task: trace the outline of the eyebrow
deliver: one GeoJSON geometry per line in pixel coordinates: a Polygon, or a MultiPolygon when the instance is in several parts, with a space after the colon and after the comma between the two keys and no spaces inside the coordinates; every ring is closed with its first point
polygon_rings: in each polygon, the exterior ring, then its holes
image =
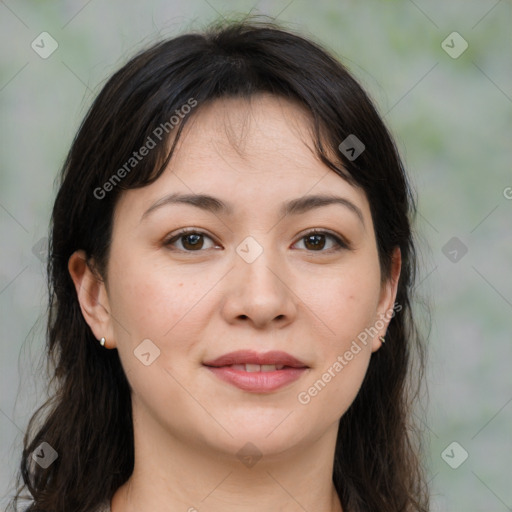
{"type": "MultiPolygon", "coordinates": [[[[231,216],[235,213],[232,205],[212,196],[203,194],[187,194],[173,193],[163,197],[150,206],[142,215],[141,221],[154,211],[164,206],[175,204],[186,204],[194,206],[214,214],[222,214],[231,216]]],[[[327,206],[333,204],[338,204],[344,206],[355,214],[365,227],[364,217],[361,209],[348,199],[342,197],[326,195],[310,195],[287,201],[283,203],[279,211],[280,216],[295,215],[303,214],[313,209],[327,206]]]]}

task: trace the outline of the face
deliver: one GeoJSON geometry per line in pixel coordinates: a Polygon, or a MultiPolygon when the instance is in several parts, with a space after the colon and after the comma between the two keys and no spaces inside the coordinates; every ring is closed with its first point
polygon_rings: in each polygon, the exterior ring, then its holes
{"type": "MultiPolygon", "coordinates": [[[[107,335],[107,347],[116,347],[131,386],[134,411],[158,425],[175,439],[232,455],[249,440],[265,453],[278,453],[307,445],[332,430],[357,395],[373,352],[382,346],[377,336],[384,336],[396,293],[396,281],[382,282],[371,214],[364,191],[354,188],[317,159],[309,133],[311,122],[304,110],[291,102],[262,94],[250,100],[224,99],[202,106],[197,116],[187,124],[171,163],[158,180],[149,186],[124,192],[116,207],[106,283],[97,292],[110,316],[95,315],[94,308],[81,307],[97,338],[107,335]],[[260,355],[270,351],[282,351],[299,360],[301,369],[246,366],[213,370],[204,364],[234,351],[250,351],[260,355]],[[313,195],[341,198],[320,206],[312,202],[290,206],[313,195]],[[170,198],[198,194],[212,196],[217,200],[179,202],[170,198]],[[365,329],[380,327],[370,335],[365,329]]],[[[392,278],[398,278],[399,264],[394,267],[392,278]]]]}

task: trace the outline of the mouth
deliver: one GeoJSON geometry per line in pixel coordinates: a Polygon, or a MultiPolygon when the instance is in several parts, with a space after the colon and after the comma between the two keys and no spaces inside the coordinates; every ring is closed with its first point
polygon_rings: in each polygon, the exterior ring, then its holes
{"type": "MultiPolygon", "coordinates": [[[[230,368],[234,370],[243,371],[251,373],[258,372],[270,372],[278,370],[288,369],[293,367],[277,364],[265,364],[261,365],[257,364],[235,364],[231,365],[220,366],[222,368],[230,368]]],[[[215,367],[220,368],[217,366],[210,366],[215,367]]]]}
{"type": "Polygon", "coordinates": [[[287,353],[275,351],[259,354],[253,351],[239,351],[226,354],[216,359],[203,362],[204,366],[220,379],[245,391],[256,393],[268,393],[276,390],[299,379],[309,368],[305,363],[287,353]]]}
{"type": "Polygon", "coordinates": [[[289,368],[309,368],[306,364],[295,357],[285,352],[279,351],[272,351],[264,353],[259,353],[249,350],[241,350],[225,354],[215,359],[203,362],[204,366],[215,367],[234,367],[238,370],[252,372],[258,372],[260,371],[267,372],[289,368]]]}

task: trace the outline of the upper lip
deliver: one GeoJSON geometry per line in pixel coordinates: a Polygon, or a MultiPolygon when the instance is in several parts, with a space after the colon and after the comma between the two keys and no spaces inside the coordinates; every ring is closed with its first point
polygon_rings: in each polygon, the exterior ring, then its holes
{"type": "Polygon", "coordinates": [[[282,365],[297,368],[309,368],[306,364],[289,354],[282,351],[271,351],[263,353],[259,353],[251,350],[241,350],[225,354],[215,359],[203,362],[203,365],[217,367],[228,366],[236,364],[280,365],[282,365]]]}

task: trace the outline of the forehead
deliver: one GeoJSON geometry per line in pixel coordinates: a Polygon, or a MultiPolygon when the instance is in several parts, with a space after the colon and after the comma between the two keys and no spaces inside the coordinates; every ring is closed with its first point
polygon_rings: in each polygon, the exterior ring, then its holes
{"type": "Polygon", "coordinates": [[[259,94],[250,98],[222,98],[199,106],[184,128],[168,167],[154,183],[141,189],[127,191],[127,197],[138,193],[138,198],[145,206],[169,192],[192,193],[204,193],[221,198],[234,205],[238,213],[246,212],[267,211],[274,205],[276,214],[282,202],[311,194],[329,194],[343,195],[359,206],[365,217],[371,214],[363,190],[354,187],[319,160],[315,152],[310,114],[301,106],[286,99],[266,94],[259,94]]]}
{"type": "Polygon", "coordinates": [[[180,143],[188,146],[206,142],[217,144],[221,148],[238,154],[240,158],[249,158],[258,156],[262,158],[278,149],[295,149],[299,141],[308,145],[312,144],[310,131],[312,122],[311,115],[299,104],[283,98],[265,93],[261,93],[247,98],[222,98],[200,105],[191,121],[184,130],[185,137],[181,138],[180,143]],[[193,130],[193,137],[186,137],[193,130]]]}

